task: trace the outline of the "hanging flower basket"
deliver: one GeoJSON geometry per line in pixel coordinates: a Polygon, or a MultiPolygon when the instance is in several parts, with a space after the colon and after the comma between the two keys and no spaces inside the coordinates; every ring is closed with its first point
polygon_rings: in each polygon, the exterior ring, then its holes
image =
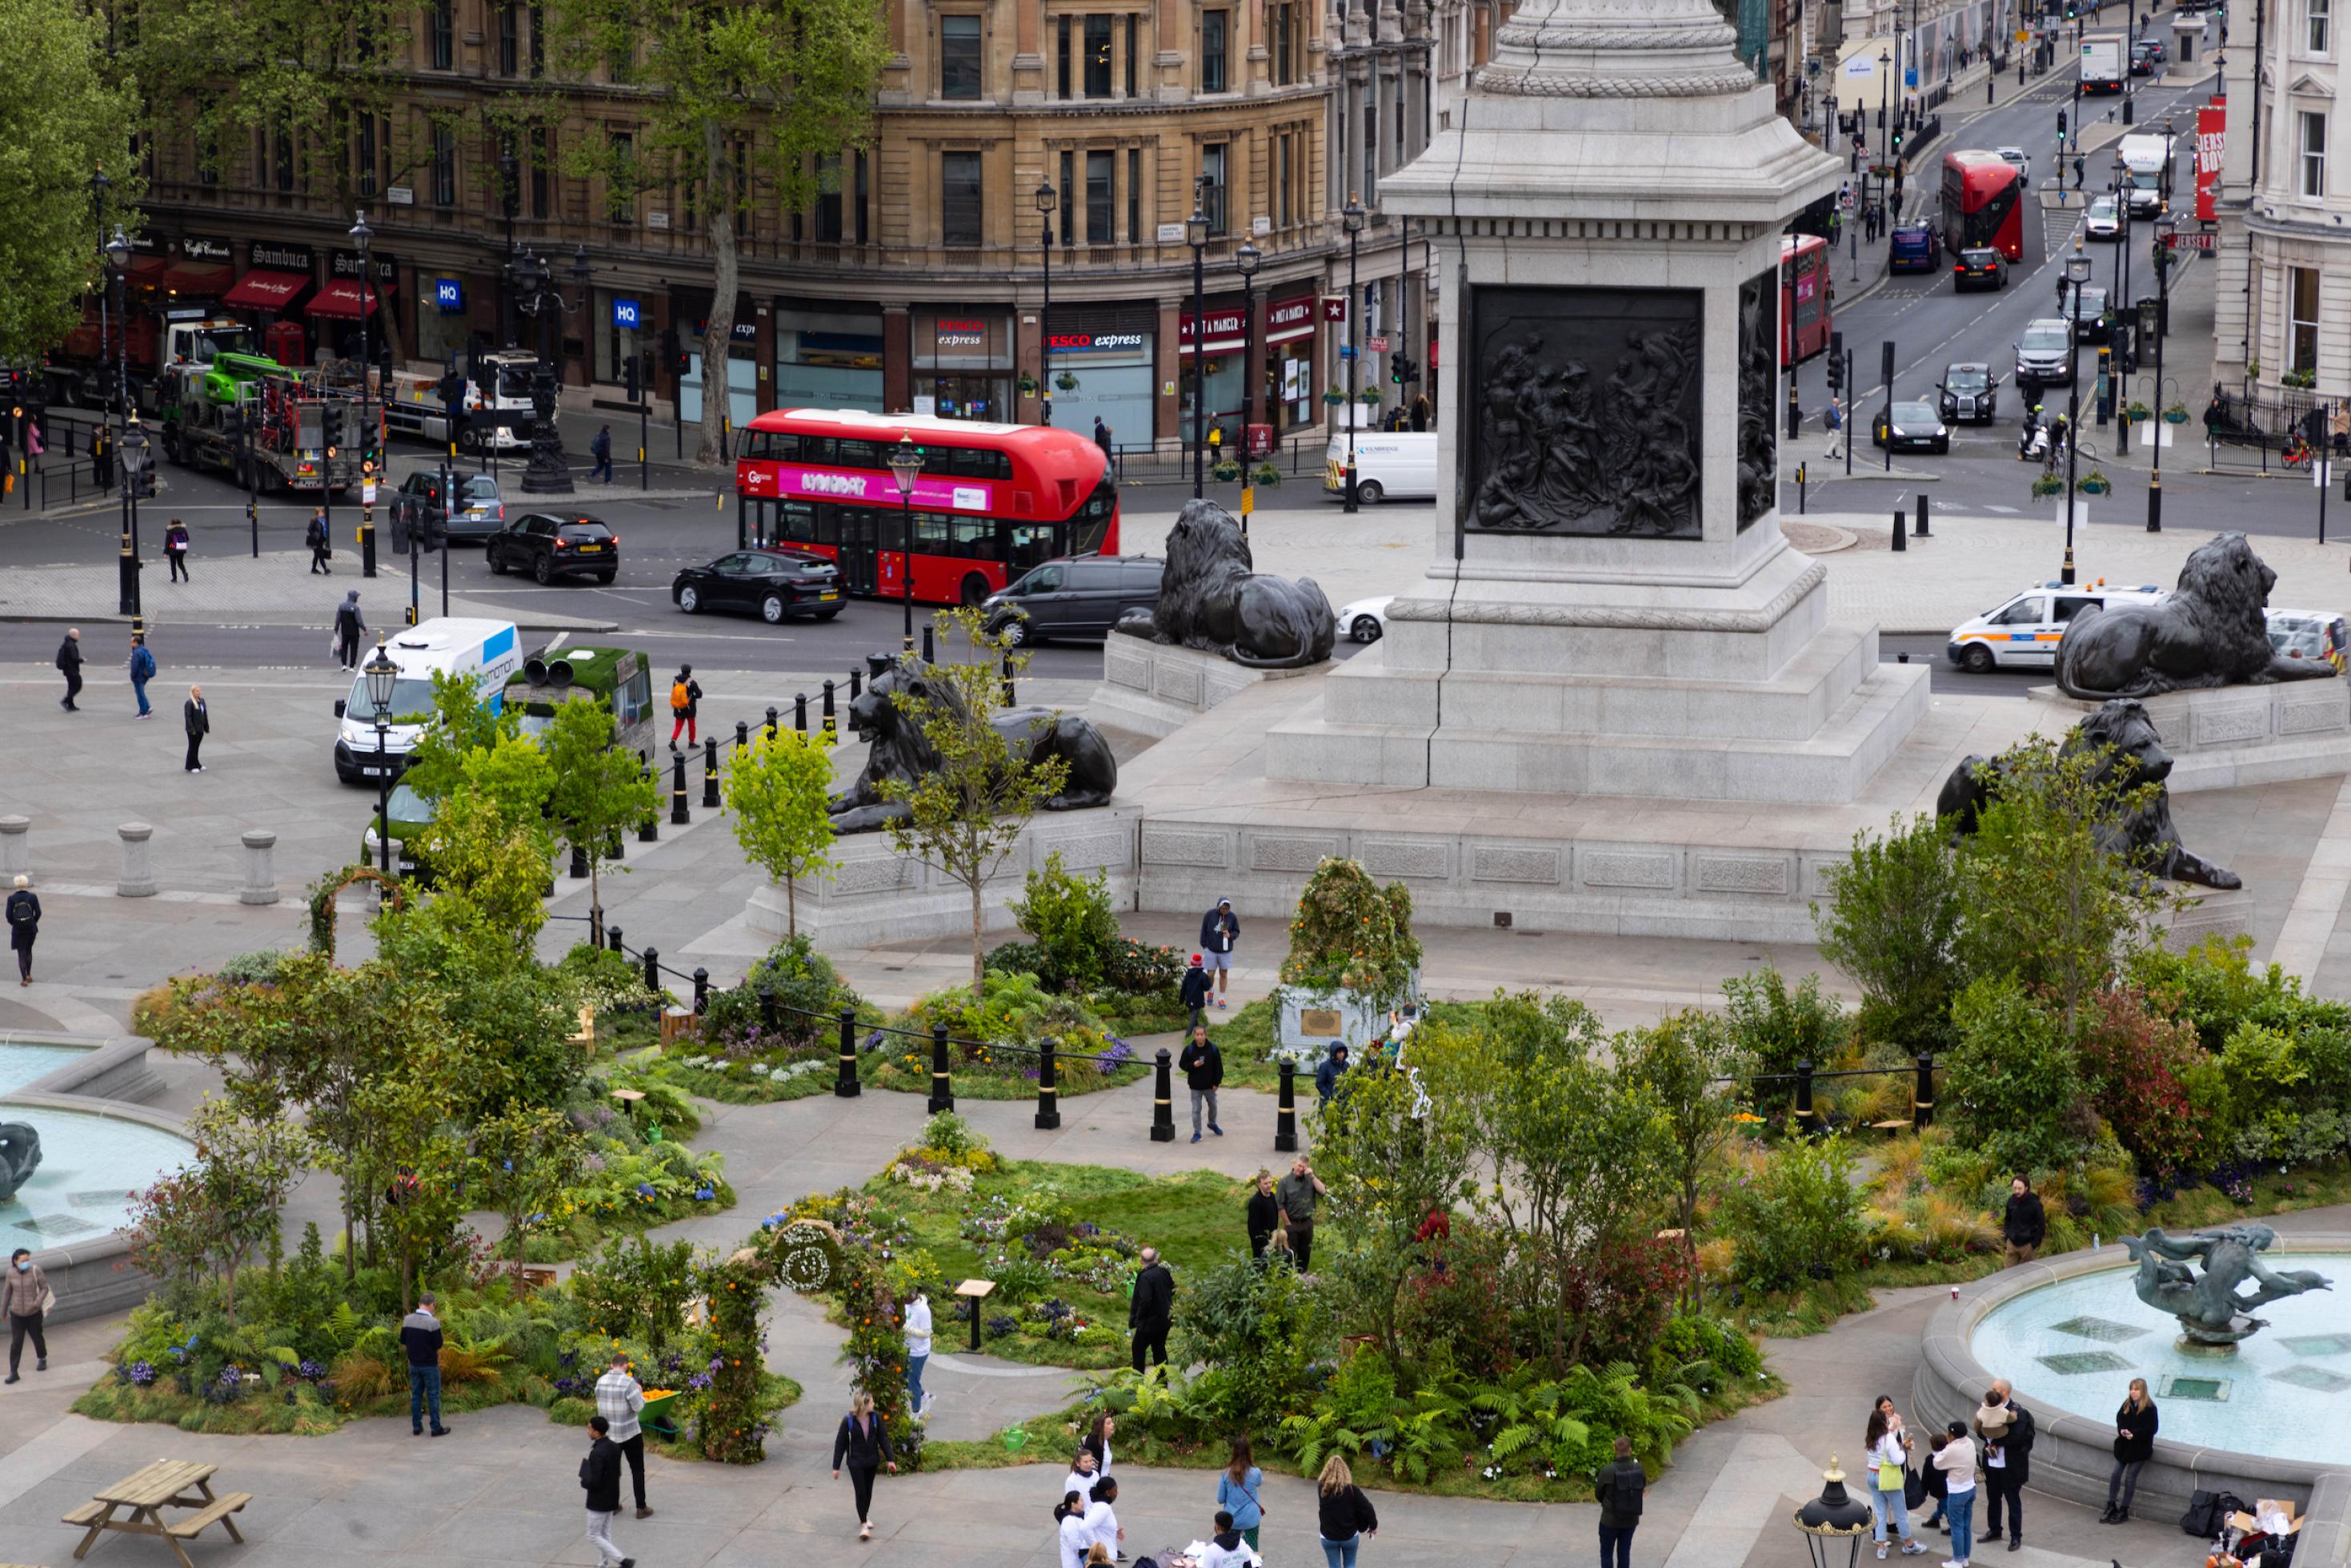
{"type": "Polygon", "coordinates": [[[2108,493],[2111,489],[2110,483],[2101,472],[2094,470],[2091,473],[2082,478],[2078,483],[2078,489],[2085,494],[2097,495],[2108,493]]]}
{"type": "Polygon", "coordinates": [[[1367,406],[1377,407],[1382,400],[1383,395],[1378,389],[1365,389],[1358,393],[1358,400],[1367,406]]]}
{"type": "Polygon", "coordinates": [[[1067,392],[1078,389],[1080,383],[1079,379],[1071,373],[1065,371],[1057,374],[1054,379],[1054,384],[1061,390],[1067,392]]]}
{"type": "Polygon", "coordinates": [[[1322,400],[1326,405],[1336,406],[1343,404],[1346,400],[1344,392],[1335,389],[1327,389],[1322,395],[1322,400]]]}
{"type": "Polygon", "coordinates": [[[1230,483],[1238,480],[1241,472],[1238,463],[1230,460],[1220,460],[1210,469],[1210,477],[1219,483],[1230,483]]]}
{"type": "Polygon", "coordinates": [[[1039,389],[1039,383],[1034,377],[1024,373],[1018,378],[1017,389],[1021,396],[1034,396],[1039,389]]]}
{"type": "Polygon", "coordinates": [[[2162,416],[2165,421],[2175,425],[2187,423],[2189,412],[2184,403],[2176,402],[2164,410],[2162,416]]]}
{"type": "Polygon", "coordinates": [[[1269,461],[1259,464],[1252,476],[1253,483],[1258,486],[1276,486],[1282,481],[1280,470],[1269,461]]]}
{"type": "Polygon", "coordinates": [[[2043,476],[2033,481],[2031,487],[2032,495],[2036,498],[2049,497],[2062,493],[2064,489],[2063,482],[2052,476],[2043,476]]]}

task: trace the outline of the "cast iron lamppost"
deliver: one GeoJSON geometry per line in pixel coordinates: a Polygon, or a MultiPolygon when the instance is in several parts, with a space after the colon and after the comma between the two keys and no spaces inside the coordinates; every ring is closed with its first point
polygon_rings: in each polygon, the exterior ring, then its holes
{"type": "Polygon", "coordinates": [[[1366,214],[1355,193],[1352,192],[1342,213],[1343,230],[1348,237],[1350,282],[1347,306],[1348,341],[1343,354],[1347,364],[1347,390],[1346,411],[1348,441],[1343,511],[1352,514],[1358,510],[1355,430],[1358,417],[1357,385],[1359,353],[1357,339],[1360,297],[1357,277],[1357,259],[1360,236],[1365,225],[1366,214]]]}
{"type": "MultiPolygon", "coordinates": [[[[2158,277],[2158,306],[2154,347],[2155,378],[2154,397],[2155,421],[2151,425],[2154,444],[2147,506],[2147,532],[2161,532],[2161,499],[2160,458],[2168,421],[2164,419],[2163,396],[2165,382],[2163,369],[2164,341],[2168,327],[2168,286],[2174,258],[2168,242],[2177,226],[2177,216],[2166,211],[2158,213],[2153,260],[2158,277]]],[[[2171,126],[2166,121],[2167,167],[2170,151],[2171,126]]]]}
{"type": "Polygon", "coordinates": [[[892,450],[888,462],[902,504],[902,557],[900,569],[902,609],[902,653],[910,657],[914,651],[914,640],[911,609],[912,520],[911,499],[923,462],[922,451],[913,443],[910,433],[902,433],[900,441],[892,450]]]}
{"type": "Polygon", "coordinates": [[[1869,1506],[1853,1498],[1844,1488],[1845,1476],[1833,1453],[1830,1466],[1823,1473],[1824,1487],[1819,1497],[1805,1503],[1792,1517],[1792,1524],[1804,1538],[1812,1568],[1852,1568],[1857,1562],[1860,1544],[1872,1530],[1873,1514],[1869,1506]],[[1841,1542],[1847,1548],[1841,1555],[1834,1548],[1841,1542]]]}
{"type": "Polygon", "coordinates": [[[1040,257],[1042,264],[1043,304],[1040,318],[1040,425],[1052,425],[1052,387],[1050,376],[1050,250],[1052,243],[1052,215],[1059,195],[1050,182],[1041,182],[1034,193],[1034,203],[1040,215],[1040,257]]]}
{"type": "MultiPolygon", "coordinates": [[[[532,441],[529,462],[523,479],[523,490],[532,493],[569,494],[574,490],[556,419],[558,372],[556,330],[566,306],[550,265],[528,248],[515,261],[518,308],[536,318],[539,327],[538,361],[533,379],[532,441]]],[[[577,248],[571,269],[572,278],[584,289],[590,275],[584,245],[577,248]]]]}
{"type": "Polygon", "coordinates": [[[2074,585],[2074,537],[2075,507],[2075,471],[2079,442],[2079,409],[2078,357],[2081,291],[2091,276],[2092,262],[2081,250],[2081,241],[2077,235],[2075,251],[2064,263],[2064,277],[2071,289],[2071,304],[2068,311],[2069,357],[2069,394],[2064,552],[2061,573],[2061,585],[2074,585]]]}
{"type": "Polygon", "coordinates": [[[114,389],[118,412],[116,450],[121,519],[119,560],[119,613],[132,616],[134,629],[143,630],[136,519],[137,489],[143,481],[148,455],[142,433],[134,454],[131,439],[132,432],[127,368],[127,269],[133,252],[119,223],[103,248],[115,297],[115,320],[122,328],[118,341],[114,389]]]}
{"type": "Polygon", "coordinates": [[[379,820],[378,824],[380,870],[388,877],[392,872],[387,805],[392,781],[387,752],[388,732],[399,669],[389,658],[381,640],[372,657],[362,668],[376,740],[376,767],[379,782],[379,820]]]}
{"type": "MultiPolygon", "coordinates": [[[[1882,49],[1878,58],[1881,78],[1880,146],[1879,165],[1881,169],[1890,167],[1890,86],[1894,59],[1887,51],[1882,49]]],[[[1882,201],[1886,176],[1881,174],[1878,180],[1882,201]]],[[[1893,215],[1890,212],[1887,215],[1889,222],[1893,215]]]]}
{"type": "MultiPolygon", "coordinates": [[[[373,232],[361,211],[349,234],[359,261],[360,353],[360,399],[357,429],[347,437],[356,444],[361,473],[362,522],[360,527],[363,558],[373,558],[372,495],[373,462],[377,445],[370,421],[371,408],[369,379],[373,370],[371,340],[371,315],[376,304],[370,251],[373,232]]],[[[418,619],[415,568],[412,560],[412,602],[409,611],[409,624],[415,625],[418,619]]],[[[330,478],[334,453],[330,447],[328,455],[330,478]]]]}
{"type": "Polygon", "coordinates": [[[1253,279],[1262,263],[1262,252],[1246,238],[1235,253],[1235,266],[1242,279],[1244,297],[1243,341],[1243,409],[1241,454],[1241,501],[1240,524],[1245,535],[1253,508],[1253,455],[1249,448],[1254,412],[1254,392],[1258,369],[1255,350],[1255,317],[1253,279]]]}
{"type": "Polygon", "coordinates": [[[1208,222],[1201,204],[1207,178],[1204,173],[1195,179],[1195,207],[1186,222],[1186,242],[1193,253],[1193,499],[1203,498],[1205,475],[1205,385],[1207,327],[1204,311],[1205,249],[1208,236],[1208,222]]]}

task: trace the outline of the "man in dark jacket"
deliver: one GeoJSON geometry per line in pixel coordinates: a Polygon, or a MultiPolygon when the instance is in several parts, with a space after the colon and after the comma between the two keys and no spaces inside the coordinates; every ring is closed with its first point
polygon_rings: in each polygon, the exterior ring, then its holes
{"type": "Polygon", "coordinates": [[[1993,1381],[1986,1406],[1978,1411],[1975,1426],[1982,1445],[1987,1509],[1983,1542],[1999,1540],[2005,1511],[2008,1529],[2008,1551],[2021,1550],[2022,1493],[2030,1480],[2030,1453],[2037,1435],[2032,1415],[2015,1402],[2009,1380],[2001,1378],[1993,1381]]]}
{"type": "Polygon", "coordinates": [[[591,481],[610,483],[612,480],[611,439],[609,423],[601,426],[590,443],[590,451],[593,461],[590,476],[591,481]]]}
{"type": "Polygon", "coordinates": [[[77,698],[83,686],[81,669],[83,658],[79,648],[79,628],[68,628],[55,659],[55,666],[65,678],[67,691],[59,704],[66,711],[78,711],[77,698]]]}
{"type": "Polygon", "coordinates": [[[1642,1516],[1646,1475],[1640,1464],[1633,1456],[1632,1444],[1627,1437],[1615,1438],[1613,1461],[1597,1472],[1592,1481],[1600,1510],[1599,1523],[1600,1559],[1604,1568],[1629,1568],[1631,1541],[1642,1516]]]}
{"type": "MultiPolygon", "coordinates": [[[[305,544],[311,553],[309,571],[314,575],[332,575],[332,567],[327,564],[331,556],[331,542],[323,511],[315,511],[306,528],[305,544]]],[[[412,510],[402,508],[406,517],[406,526],[413,529],[418,524],[412,510]]]]}
{"type": "Polygon", "coordinates": [[[1229,965],[1238,934],[1238,922],[1228,898],[1220,899],[1216,907],[1203,917],[1200,940],[1205,967],[1215,976],[1217,986],[1213,1005],[1220,1010],[1227,1007],[1226,992],[1229,976],[1229,965]]]}
{"type": "Polygon", "coordinates": [[[189,697],[183,704],[183,725],[187,744],[183,771],[193,773],[205,771],[200,760],[201,744],[209,732],[209,711],[200,685],[191,685],[189,697]]]}
{"type": "Polygon", "coordinates": [[[359,664],[360,643],[367,630],[359,605],[359,590],[351,589],[335,613],[333,624],[337,656],[341,668],[348,672],[359,664]]]}
{"type": "Polygon", "coordinates": [[[1188,1010],[1190,1025],[1197,1029],[1204,1022],[1204,1013],[1210,994],[1211,978],[1204,966],[1203,954],[1194,953],[1182,978],[1179,990],[1181,1002],[1188,1010]]]}
{"type": "Polygon", "coordinates": [[[1107,460],[1114,456],[1113,432],[1098,414],[1094,419],[1092,439],[1107,460]]]}
{"type": "Polygon", "coordinates": [[[2010,1266],[2033,1260],[2045,1236],[2046,1218],[2042,1199],[2031,1189],[2027,1178],[2021,1174],[2012,1178],[2011,1194],[2005,1205],[2002,1224],[2005,1265],[2010,1266]]]}
{"type": "Polygon", "coordinates": [[[412,1395],[412,1427],[413,1435],[423,1435],[426,1411],[429,1406],[432,1437],[444,1436],[448,1429],[442,1424],[440,1408],[441,1376],[439,1358],[444,1340],[443,1327],[434,1312],[436,1298],[429,1292],[420,1296],[417,1309],[402,1320],[399,1335],[407,1361],[412,1395]]]}
{"type": "Polygon", "coordinates": [[[1332,1045],[1326,1059],[1316,1069],[1314,1079],[1320,1106],[1326,1107],[1338,1091],[1342,1078],[1349,1067],[1349,1048],[1343,1044],[1332,1045]]]}
{"type": "Polygon", "coordinates": [[[1190,1095],[1194,1128],[1191,1142],[1200,1143],[1204,1102],[1207,1130],[1220,1137],[1224,1135],[1218,1122],[1217,1091],[1222,1081],[1223,1064],[1219,1049],[1209,1040],[1205,1024],[1196,1023],[1176,1065],[1184,1072],[1190,1095]]]}
{"type": "Polygon", "coordinates": [[[5,902],[5,919],[9,930],[10,944],[16,955],[21,986],[28,986],[32,981],[31,971],[33,951],[42,911],[38,898],[30,890],[28,875],[19,874],[14,879],[14,887],[5,902]]]}
{"type": "Polygon", "coordinates": [[[634,1568],[634,1559],[624,1556],[611,1539],[611,1521],[620,1510],[621,1449],[609,1438],[609,1421],[600,1414],[590,1418],[590,1449],[580,1467],[580,1484],[585,1493],[587,1539],[598,1552],[599,1568],[634,1568]]]}
{"type": "Polygon", "coordinates": [[[1130,1302],[1133,1366],[1139,1372],[1144,1369],[1147,1352],[1155,1354],[1158,1365],[1166,1365],[1166,1342],[1172,1323],[1172,1304],[1175,1289],[1171,1274],[1154,1248],[1144,1247],[1140,1254],[1144,1266],[1136,1277],[1130,1302]]]}

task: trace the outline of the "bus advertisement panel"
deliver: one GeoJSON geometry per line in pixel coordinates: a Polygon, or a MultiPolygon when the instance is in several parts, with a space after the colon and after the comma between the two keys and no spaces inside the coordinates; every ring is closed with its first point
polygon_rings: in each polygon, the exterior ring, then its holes
{"type": "Polygon", "coordinates": [[[1833,328],[1828,297],[1829,255],[1826,242],[1818,235],[1805,234],[1782,236],[1781,272],[1781,367],[1785,369],[1825,349],[1833,328]]]}
{"type": "Polygon", "coordinates": [[[1942,242],[1949,254],[1955,257],[1963,250],[1989,246],[1996,249],[2011,263],[2021,261],[2023,233],[2018,170],[1994,152],[1978,150],[1959,150],[1947,154],[1944,158],[1941,215],[1942,242]]]}

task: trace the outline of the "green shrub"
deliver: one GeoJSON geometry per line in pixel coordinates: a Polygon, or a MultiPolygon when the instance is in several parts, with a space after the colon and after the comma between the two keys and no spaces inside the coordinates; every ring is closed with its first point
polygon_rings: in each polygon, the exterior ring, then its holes
{"type": "Polygon", "coordinates": [[[1705,1316],[1681,1315],[1668,1321],[1650,1349],[1648,1381],[1655,1385],[1673,1381],[1675,1375],[1697,1363],[1704,1363],[1711,1375],[1702,1378],[1707,1384],[1753,1378],[1762,1368],[1761,1353],[1746,1334],[1733,1325],[1705,1316]]]}
{"type": "Polygon", "coordinates": [[[1778,1080],[1755,1084],[1751,1094],[1758,1112],[1771,1118],[1792,1103],[1795,1088],[1792,1075],[1799,1064],[1808,1062],[1823,1072],[1841,1056],[1851,1036],[1851,1027],[1839,1000],[1821,993],[1818,975],[1808,975],[1792,991],[1777,969],[1769,966],[1723,981],[1727,1016],[1733,1041],[1753,1064],[1755,1074],[1778,1080]]]}
{"type": "Polygon", "coordinates": [[[1953,1017],[1960,1039],[1949,1057],[1940,1098],[1952,1106],[1959,1137],[1981,1149],[2000,1171],[2027,1170],[2067,1164],[2091,1133],[2076,1052],[2063,1037],[2059,1019],[2010,975],[1977,980],[1954,1002],[1953,1017]]]}
{"type": "Polygon", "coordinates": [[[1288,1411],[1297,1408],[1311,1388],[1314,1366],[1327,1359],[1332,1345],[1332,1327],[1324,1300],[1283,1262],[1262,1266],[1237,1252],[1214,1268],[1190,1271],[1178,1300],[1175,1325],[1178,1353],[1183,1361],[1206,1363],[1193,1393],[1205,1409],[1228,1428],[1267,1431],[1288,1411]]]}
{"type": "Polygon", "coordinates": [[[645,990],[642,966],[618,950],[580,942],[569,949],[555,967],[556,975],[570,1006],[591,1006],[601,1013],[613,1009],[653,1006],[666,998],[645,990]]]}
{"type": "Polygon", "coordinates": [[[764,1054],[774,1050],[800,1049],[830,1040],[841,1010],[861,1011],[863,1000],[841,981],[833,963],[802,933],[778,944],[751,966],[740,985],[710,995],[702,1024],[704,1042],[730,1057],[764,1054]],[[764,998],[771,992],[775,1002],[773,1027],[769,1027],[764,998]]]}
{"type": "Polygon", "coordinates": [[[1725,1189],[1716,1228],[1733,1238],[1733,1273],[1742,1286],[1756,1291],[1786,1290],[1846,1272],[1861,1263],[1864,1251],[1863,1199],[1853,1178],[1857,1161],[1844,1138],[1831,1137],[1815,1142],[1795,1141],[1773,1150],[1758,1171],[1744,1172],[1725,1189]]]}
{"type": "Polygon", "coordinates": [[[1103,981],[1102,954],[1122,938],[1107,889],[1106,874],[1098,868],[1091,877],[1075,876],[1065,868],[1058,850],[1049,855],[1044,865],[1028,873],[1022,897],[1008,906],[1019,929],[1032,936],[1046,962],[1038,978],[1047,990],[1091,990],[1103,981]]]}
{"type": "Polygon", "coordinates": [[[1896,815],[1882,836],[1857,831],[1847,861],[1831,872],[1828,906],[1812,906],[1820,927],[1822,955],[1855,978],[1864,997],[1859,1023],[1865,1038],[1887,1040],[1910,1054],[1940,1053],[1949,1043],[1949,1002],[1956,982],[1952,947],[1960,919],[1958,866],[1949,832],[1936,820],[1921,813],[1906,824],[1896,815]]]}
{"type": "Polygon", "coordinates": [[[236,954],[221,964],[214,975],[216,981],[228,984],[268,984],[276,981],[280,965],[286,955],[280,950],[265,949],[236,954]]]}

